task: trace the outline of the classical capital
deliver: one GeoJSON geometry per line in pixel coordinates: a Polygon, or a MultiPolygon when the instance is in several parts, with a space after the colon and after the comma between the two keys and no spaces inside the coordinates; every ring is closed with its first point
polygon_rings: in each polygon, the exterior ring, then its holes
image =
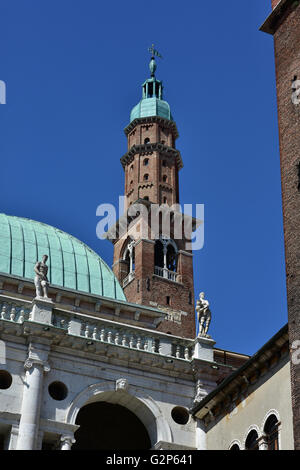
{"type": "Polygon", "coordinates": [[[27,370],[29,370],[33,368],[34,367],[42,367],[44,372],[48,372],[50,371],[50,367],[49,363],[36,358],[30,357],[28,357],[25,362],[24,364],[24,368],[27,370]]]}
{"type": "Polygon", "coordinates": [[[66,435],[62,435],[60,440],[61,442],[61,450],[70,450],[72,446],[76,441],[73,435],[68,434],[66,435]]]}

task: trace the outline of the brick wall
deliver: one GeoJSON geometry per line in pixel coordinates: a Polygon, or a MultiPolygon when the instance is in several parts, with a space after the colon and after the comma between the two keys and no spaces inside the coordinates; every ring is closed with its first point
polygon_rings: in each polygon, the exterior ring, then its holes
{"type": "MultiPolygon", "coordinates": [[[[286,266],[286,276],[288,307],[290,349],[296,340],[300,340],[300,185],[299,176],[300,150],[300,105],[293,104],[291,99],[292,93],[292,83],[296,77],[300,81],[300,5],[294,9],[290,9],[282,20],[274,34],[277,92],[281,173],[284,231],[286,266]]],[[[300,450],[300,365],[291,364],[292,402],[293,408],[294,428],[295,448],[300,450]]],[[[272,0],[273,8],[279,2],[272,0]]]]}

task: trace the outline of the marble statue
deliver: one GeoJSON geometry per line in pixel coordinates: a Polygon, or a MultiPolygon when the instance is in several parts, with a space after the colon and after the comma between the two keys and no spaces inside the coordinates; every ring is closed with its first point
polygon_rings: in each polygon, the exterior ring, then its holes
{"type": "Polygon", "coordinates": [[[196,307],[198,321],[199,327],[199,331],[198,336],[202,336],[206,337],[210,336],[208,335],[207,334],[211,319],[211,312],[209,306],[209,302],[204,298],[205,296],[204,292],[201,292],[199,296],[199,300],[197,300],[196,307]]]}
{"type": "Polygon", "coordinates": [[[48,271],[48,267],[46,264],[48,257],[47,255],[43,255],[42,260],[42,261],[36,263],[34,270],[36,274],[35,279],[34,277],[34,282],[36,289],[36,297],[42,298],[40,297],[48,298],[48,292],[49,282],[47,276],[48,271]]]}

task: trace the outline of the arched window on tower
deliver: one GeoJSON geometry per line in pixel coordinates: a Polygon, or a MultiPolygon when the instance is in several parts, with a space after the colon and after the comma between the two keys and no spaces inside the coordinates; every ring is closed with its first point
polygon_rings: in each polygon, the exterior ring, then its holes
{"type": "Polygon", "coordinates": [[[123,287],[124,287],[130,283],[135,277],[135,244],[134,240],[130,239],[129,240],[124,251],[123,257],[123,261],[125,261],[127,269],[127,274],[123,281],[123,287]]]}
{"type": "Polygon", "coordinates": [[[159,276],[173,281],[177,281],[177,264],[178,252],[177,247],[174,241],[170,239],[165,239],[161,238],[155,242],[155,274],[159,276]]]}
{"type": "Polygon", "coordinates": [[[279,450],[278,428],[278,421],[277,417],[273,414],[271,415],[270,415],[265,424],[264,429],[264,430],[266,437],[267,450],[279,450]]]}
{"type": "Polygon", "coordinates": [[[176,272],[177,270],[177,254],[174,248],[170,243],[167,248],[167,268],[169,271],[176,272]]]}
{"type": "Polygon", "coordinates": [[[251,430],[247,437],[245,445],[245,449],[248,450],[259,450],[258,441],[258,435],[257,431],[253,429],[254,430],[251,430]]]}

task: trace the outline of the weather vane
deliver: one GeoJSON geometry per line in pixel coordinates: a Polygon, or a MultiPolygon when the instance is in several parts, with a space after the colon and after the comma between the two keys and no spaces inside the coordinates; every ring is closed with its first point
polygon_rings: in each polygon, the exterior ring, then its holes
{"type": "Polygon", "coordinates": [[[154,56],[156,56],[162,59],[163,58],[159,52],[154,48],[154,44],[152,44],[152,47],[148,48],[148,50],[152,55],[153,60],[154,58],[154,56]]]}

